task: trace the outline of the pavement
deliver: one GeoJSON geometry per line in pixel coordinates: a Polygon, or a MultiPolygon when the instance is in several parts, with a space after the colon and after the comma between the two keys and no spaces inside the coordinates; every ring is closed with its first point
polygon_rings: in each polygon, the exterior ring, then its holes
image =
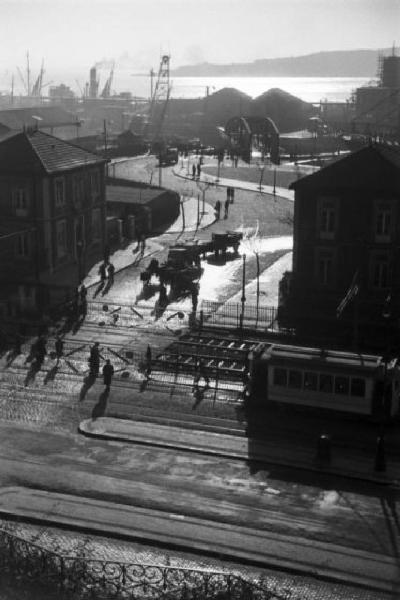
{"type": "Polygon", "coordinates": [[[375,472],[373,466],[373,460],[362,451],[352,448],[350,457],[345,448],[332,448],[331,461],[317,460],[316,451],[307,444],[299,445],[298,440],[286,436],[278,445],[275,439],[253,439],[243,436],[216,433],[202,430],[200,436],[201,423],[196,430],[185,429],[157,424],[107,417],[100,418],[80,421],[79,430],[84,435],[106,440],[135,443],[213,455],[226,458],[240,459],[250,463],[270,463],[291,468],[308,470],[381,484],[400,484],[400,464],[398,460],[389,463],[385,472],[375,472]]]}
{"type": "Polygon", "coordinates": [[[157,545],[177,549],[184,549],[232,559],[245,559],[251,563],[306,574],[337,581],[360,585],[370,590],[375,589],[396,594],[400,592],[399,577],[399,563],[397,559],[327,543],[306,540],[300,536],[291,536],[255,530],[248,527],[211,521],[181,514],[112,503],[53,492],[17,487],[8,487],[0,490],[0,515],[18,517],[47,525],[58,525],[93,533],[134,540],[150,540],[157,545]]]}

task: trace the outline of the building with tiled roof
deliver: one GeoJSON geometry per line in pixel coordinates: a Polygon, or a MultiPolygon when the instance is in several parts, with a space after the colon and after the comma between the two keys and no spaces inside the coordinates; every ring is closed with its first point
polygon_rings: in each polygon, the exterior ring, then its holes
{"type": "Polygon", "coordinates": [[[4,314],[15,314],[27,308],[42,311],[49,303],[62,301],[74,288],[92,265],[103,257],[106,237],[105,224],[106,215],[105,194],[105,159],[83,149],[38,130],[27,130],[5,136],[0,139],[0,220],[2,227],[0,234],[0,273],[0,311],[4,314]]]}
{"type": "MultiPolygon", "coordinates": [[[[312,333],[326,344],[330,341],[342,345],[374,350],[382,349],[385,342],[388,323],[397,323],[400,316],[400,152],[392,146],[373,144],[338,160],[311,175],[299,179],[290,186],[295,192],[294,219],[294,246],[292,271],[286,274],[281,283],[280,315],[282,323],[296,328],[298,332],[308,336],[312,333]],[[388,313],[386,299],[390,296],[389,321],[382,316],[388,313]]],[[[399,345],[398,328],[392,329],[393,337],[389,343],[399,345]]]]}

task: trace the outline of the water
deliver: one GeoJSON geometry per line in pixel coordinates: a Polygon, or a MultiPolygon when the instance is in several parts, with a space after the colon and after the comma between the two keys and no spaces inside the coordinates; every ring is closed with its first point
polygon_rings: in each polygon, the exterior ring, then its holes
{"type": "MultiPolygon", "coordinates": [[[[254,98],[272,88],[279,88],[305,101],[317,103],[325,99],[331,102],[344,102],[349,99],[355,89],[370,82],[370,78],[360,77],[172,77],[172,98],[196,98],[205,96],[208,87],[211,94],[225,87],[235,88],[254,98]]],[[[111,89],[117,93],[127,91],[136,96],[147,98],[150,94],[150,75],[134,75],[134,69],[128,69],[116,68],[111,89]]],[[[54,86],[62,82],[71,87],[80,96],[79,85],[82,91],[89,78],[89,73],[83,70],[76,72],[68,69],[56,72],[49,69],[46,73],[46,81],[52,81],[54,86]]],[[[99,92],[101,92],[109,75],[109,69],[98,69],[99,92]]],[[[3,71],[0,75],[0,87],[4,92],[9,86],[9,74],[3,71]]],[[[21,82],[16,81],[15,94],[24,94],[21,82]]]]}

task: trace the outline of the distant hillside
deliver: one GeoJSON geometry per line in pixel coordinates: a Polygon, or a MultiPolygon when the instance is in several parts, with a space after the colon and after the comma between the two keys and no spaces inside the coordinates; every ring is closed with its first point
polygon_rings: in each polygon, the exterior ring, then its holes
{"type": "Polygon", "coordinates": [[[279,77],[283,76],[290,77],[302,76],[307,77],[368,77],[372,78],[376,77],[378,68],[378,58],[380,54],[388,55],[392,53],[392,48],[377,50],[358,50],[321,52],[303,56],[268,59],[261,59],[248,63],[217,64],[205,63],[194,65],[181,66],[170,73],[174,76],[226,76],[279,77]]]}

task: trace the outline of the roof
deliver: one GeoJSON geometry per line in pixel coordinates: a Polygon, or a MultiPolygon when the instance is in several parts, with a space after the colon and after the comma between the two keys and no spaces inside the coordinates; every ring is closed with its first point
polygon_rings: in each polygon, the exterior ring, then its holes
{"type": "Polygon", "coordinates": [[[136,204],[146,205],[154,199],[165,193],[165,190],[150,188],[142,188],[125,186],[107,185],[106,188],[106,198],[107,202],[119,203],[136,204]]]}
{"type": "Polygon", "coordinates": [[[399,186],[400,176],[400,151],[396,148],[381,144],[374,144],[362,148],[324,167],[315,173],[302,178],[290,184],[289,189],[318,188],[325,188],[366,189],[372,190],[393,189],[394,184],[399,186]]]}
{"type": "Polygon", "coordinates": [[[104,158],[70,143],[38,130],[31,132],[25,131],[8,136],[0,141],[0,171],[23,173],[27,174],[38,173],[52,174],[72,170],[76,168],[108,162],[104,158]]]}
{"type": "Polygon", "coordinates": [[[369,355],[334,351],[317,348],[311,348],[273,344],[268,348],[267,352],[272,359],[280,359],[289,367],[295,368],[295,363],[290,361],[294,361],[298,364],[308,365],[309,369],[313,366],[320,368],[323,367],[339,367],[344,370],[348,368],[355,368],[367,371],[374,370],[382,365],[381,357],[374,355],[369,355]]]}
{"type": "Polygon", "coordinates": [[[37,106],[35,107],[10,109],[0,110],[0,123],[9,128],[20,131],[24,128],[36,126],[43,128],[67,126],[77,126],[77,118],[71,113],[67,111],[61,106],[37,106]]]}

